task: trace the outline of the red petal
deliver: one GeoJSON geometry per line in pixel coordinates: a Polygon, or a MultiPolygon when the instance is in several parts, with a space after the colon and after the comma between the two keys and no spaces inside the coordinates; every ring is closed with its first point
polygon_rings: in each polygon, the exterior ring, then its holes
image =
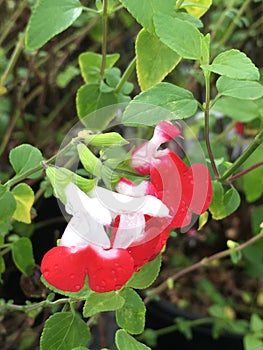
{"type": "Polygon", "coordinates": [[[124,249],[96,250],[92,247],[89,247],[88,256],[89,263],[87,268],[88,272],[89,280],[89,285],[92,290],[99,293],[112,291],[113,290],[119,290],[129,279],[132,275],[134,271],[134,262],[132,258],[128,252],[124,249]]]}
{"type": "Polygon", "coordinates": [[[65,291],[76,292],[80,290],[84,286],[85,278],[85,267],[83,264],[84,255],[83,257],[83,250],[79,250],[73,253],[71,248],[62,246],[60,247],[55,247],[47,252],[44,256],[41,265],[41,271],[46,281],[51,285],[61,290],[65,291]]]}

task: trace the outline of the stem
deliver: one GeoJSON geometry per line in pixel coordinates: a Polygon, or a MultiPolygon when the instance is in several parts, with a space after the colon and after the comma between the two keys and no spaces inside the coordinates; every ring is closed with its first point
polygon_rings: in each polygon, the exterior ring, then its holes
{"type": "Polygon", "coordinates": [[[227,16],[228,11],[233,7],[236,1],[237,0],[234,0],[230,1],[227,5],[227,6],[225,10],[217,22],[211,34],[211,40],[216,36],[217,32],[222,25],[224,21],[227,16]]]}
{"type": "Polygon", "coordinates": [[[249,5],[251,1],[252,0],[245,0],[244,2],[238,11],[235,17],[231,22],[226,31],[224,35],[221,39],[221,40],[217,42],[217,47],[222,47],[226,42],[229,38],[233,32],[237,24],[236,24],[238,19],[242,16],[243,12],[246,10],[249,5]]]}
{"type": "Polygon", "coordinates": [[[70,302],[72,300],[69,298],[63,298],[52,302],[46,301],[48,300],[41,301],[41,302],[29,305],[24,305],[8,304],[2,307],[7,309],[20,311],[27,312],[34,310],[41,307],[45,307],[49,306],[49,307],[61,304],[65,304],[70,302]]]}
{"type": "Polygon", "coordinates": [[[260,161],[258,162],[246,169],[240,172],[235,175],[231,176],[228,180],[230,182],[234,181],[251,171],[257,168],[258,167],[263,165],[263,161],[260,161]]]}
{"type": "Polygon", "coordinates": [[[136,58],[135,56],[128,66],[122,76],[114,91],[116,93],[120,92],[122,88],[125,83],[129,78],[135,68],[136,64],[136,58]]]}
{"type": "Polygon", "coordinates": [[[24,39],[25,35],[26,34],[22,33],[13,52],[9,62],[1,78],[0,84],[4,86],[7,82],[9,76],[12,72],[23,48],[24,44],[24,39]]]}
{"type": "Polygon", "coordinates": [[[255,150],[262,144],[263,140],[263,128],[255,138],[254,140],[249,146],[241,155],[223,175],[219,180],[222,182],[229,178],[234,172],[236,170],[240,167],[255,150]]]}
{"type": "Polygon", "coordinates": [[[179,10],[181,6],[184,1],[185,0],[177,0],[175,10],[178,11],[179,10]]]}
{"type": "Polygon", "coordinates": [[[108,26],[107,7],[108,9],[108,0],[103,0],[103,4],[102,23],[103,30],[102,45],[102,60],[100,72],[101,77],[103,77],[106,65],[107,46],[107,42],[108,26]]]}
{"type": "Polygon", "coordinates": [[[209,136],[209,119],[210,99],[210,72],[206,71],[204,73],[205,78],[206,92],[206,97],[204,114],[205,120],[205,140],[208,153],[212,168],[216,178],[219,178],[220,176],[215,163],[214,158],[211,147],[209,136]]]}
{"type": "MultiPolygon", "coordinates": [[[[254,236],[250,239],[242,244],[239,245],[234,248],[227,249],[218,253],[211,255],[213,256],[203,258],[203,259],[196,263],[183,269],[169,278],[170,279],[174,282],[183,276],[189,273],[198,269],[198,268],[206,266],[213,261],[221,259],[228,256],[233,252],[236,252],[244,250],[246,248],[262,238],[263,238],[263,231],[261,231],[258,235],[254,236]]],[[[151,295],[157,295],[164,291],[167,287],[167,281],[165,281],[151,291],[151,295]]],[[[150,302],[150,298],[146,297],[144,300],[145,305],[146,304],[150,302]]]]}

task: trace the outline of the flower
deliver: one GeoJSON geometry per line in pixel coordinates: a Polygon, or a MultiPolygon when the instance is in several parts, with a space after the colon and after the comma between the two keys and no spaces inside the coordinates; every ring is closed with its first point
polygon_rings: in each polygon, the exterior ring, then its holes
{"type": "Polygon", "coordinates": [[[189,167],[173,152],[169,148],[159,149],[160,145],[180,135],[181,130],[169,122],[161,122],[156,127],[152,138],[139,147],[132,153],[131,166],[140,174],[149,176],[149,180],[136,184],[126,178],[122,178],[117,185],[115,192],[97,186],[87,195],[71,182],[66,188],[65,192],[67,201],[66,210],[72,217],[63,234],[59,246],[52,249],[45,254],[41,264],[41,272],[48,283],[61,290],[74,292],[78,291],[83,287],[87,276],[91,290],[101,293],[120,289],[129,280],[133,273],[157,256],[165,245],[170,233],[171,228],[185,227],[191,223],[193,215],[203,213],[209,206],[212,196],[211,178],[207,167],[202,164],[194,164],[189,167]]]}
{"type": "MultiPolygon", "coordinates": [[[[67,201],[66,210],[72,217],[63,234],[59,246],[48,251],[43,258],[41,265],[41,272],[48,283],[61,290],[75,292],[80,290],[84,285],[87,275],[90,288],[96,292],[106,292],[120,289],[138,268],[158,255],[159,251],[151,249],[149,255],[146,251],[143,256],[137,256],[132,247],[147,245],[148,236],[145,232],[152,234],[148,223],[151,217],[158,217],[163,218],[166,228],[170,220],[168,208],[157,198],[147,193],[152,186],[145,181],[137,187],[127,183],[127,186],[132,186],[136,193],[134,197],[128,196],[124,194],[116,193],[100,187],[96,187],[87,195],[71,182],[65,189],[67,201]],[[147,215],[147,223],[145,218],[147,215]]],[[[156,235],[160,233],[157,229],[156,235]]]]}

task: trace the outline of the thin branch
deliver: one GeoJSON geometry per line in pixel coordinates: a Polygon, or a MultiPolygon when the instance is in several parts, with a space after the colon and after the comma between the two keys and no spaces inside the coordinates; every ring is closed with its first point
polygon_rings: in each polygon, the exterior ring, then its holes
{"type": "Polygon", "coordinates": [[[108,25],[108,15],[107,11],[108,7],[108,0],[103,0],[103,4],[102,23],[103,30],[102,35],[102,60],[100,72],[101,77],[103,77],[106,65],[107,46],[108,25]]]}
{"type": "Polygon", "coordinates": [[[231,176],[228,180],[230,182],[232,182],[236,180],[244,175],[257,168],[258,167],[263,165],[263,161],[260,161],[258,162],[246,169],[240,172],[235,175],[231,176]]]}

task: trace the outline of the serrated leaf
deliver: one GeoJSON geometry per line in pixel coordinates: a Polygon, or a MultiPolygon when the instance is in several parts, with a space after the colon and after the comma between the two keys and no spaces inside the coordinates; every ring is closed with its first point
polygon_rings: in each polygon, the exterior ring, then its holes
{"type": "Polygon", "coordinates": [[[237,190],[233,187],[232,187],[225,192],[222,184],[217,181],[213,181],[213,197],[212,202],[209,207],[209,211],[211,212],[213,219],[218,220],[222,219],[230,215],[231,214],[239,207],[240,203],[240,196],[237,190]]]}
{"type": "Polygon", "coordinates": [[[154,16],[154,24],[156,33],[160,40],[166,45],[182,57],[186,59],[191,59],[198,60],[201,58],[202,48],[202,39],[203,35],[201,33],[194,25],[187,21],[182,21],[181,19],[169,16],[170,15],[162,15],[158,14],[154,16]]]}
{"type": "Polygon", "coordinates": [[[29,50],[35,50],[40,48],[48,41],[56,35],[60,33],[69,27],[79,17],[82,12],[83,8],[79,0],[40,0],[36,5],[30,18],[28,24],[26,31],[26,48],[29,50]]]}
{"type": "Polygon", "coordinates": [[[161,254],[160,254],[152,261],[151,261],[143,266],[141,268],[139,272],[135,272],[125,286],[137,289],[143,289],[148,287],[154,282],[158,275],[160,271],[162,261],[161,254]]]}
{"type": "MultiPolygon", "coordinates": [[[[37,166],[38,166],[43,159],[41,152],[35,147],[29,144],[23,144],[14,148],[10,151],[9,158],[11,164],[17,175],[20,175],[37,166]]],[[[41,174],[42,170],[40,170],[28,176],[28,178],[38,178],[41,174]]]]}
{"type": "Polygon", "coordinates": [[[128,332],[132,334],[140,334],[144,330],[146,309],[144,304],[140,297],[134,290],[129,288],[126,288],[119,293],[124,298],[125,302],[123,306],[120,309],[116,310],[116,316],[117,324],[128,332]]]}
{"type": "Polygon", "coordinates": [[[149,347],[142,343],[138,341],[123,330],[121,329],[116,332],[115,340],[116,344],[118,350],[151,350],[149,347]]]}
{"type": "Polygon", "coordinates": [[[30,275],[33,271],[33,269],[35,265],[35,260],[34,260],[32,244],[29,238],[25,237],[21,237],[23,238],[20,238],[12,244],[12,257],[14,262],[16,266],[22,273],[26,275],[30,275]]]}
{"type": "Polygon", "coordinates": [[[40,350],[68,350],[80,346],[86,346],[90,340],[90,332],[88,327],[86,323],[81,319],[77,313],[65,312],[56,313],[49,317],[45,324],[40,340],[40,350]]]}
{"type": "MultiPolygon", "coordinates": [[[[100,69],[102,62],[102,55],[97,53],[91,52],[85,52],[80,54],[78,59],[81,72],[83,78],[86,83],[97,83],[101,80],[100,69]]],[[[109,54],[107,55],[106,56],[106,60],[105,67],[106,71],[110,68],[114,66],[115,62],[116,63],[120,56],[119,54],[109,54]]]]}
{"type": "Polygon", "coordinates": [[[108,311],[114,311],[122,307],[123,306],[125,301],[123,297],[122,297],[118,294],[114,292],[110,292],[106,293],[93,293],[89,295],[85,302],[83,309],[83,316],[86,317],[90,317],[98,313],[108,311]]]}
{"type": "Polygon", "coordinates": [[[16,201],[13,195],[10,191],[7,190],[7,188],[0,184],[0,224],[2,224],[8,221],[12,216],[15,211],[16,207],[16,201]]]}
{"type": "Polygon", "coordinates": [[[190,1],[184,1],[182,7],[183,8],[190,14],[198,18],[199,18],[205,14],[208,10],[212,4],[212,0],[192,0],[190,1]]]}
{"type": "Polygon", "coordinates": [[[30,186],[24,183],[19,183],[12,191],[13,195],[16,201],[16,209],[13,215],[13,218],[18,221],[28,224],[31,223],[31,213],[30,213],[32,206],[34,202],[34,193],[30,186]]]}
{"type": "Polygon", "coordinates": [[[175,13],[175,0],[139,0],[141,1],[135,0],[119,0],[127,9],[138,22],[139,23],[150,32],[152,33],[154,32],[153,19],[153,14],[160,13],[170,15],[175,13]]]}
{"type": "Polygon", "coordinates": [[[76,100],[77,110],[78,116],[80,120],[85,126],[91,130],[97,130],[101,131],[105,128],[115,115],[117,109],[116,104],[118,101],[118,99],[114,92],[105,93],[101,92],[99,84],[85,84],[78,90],[76,100]],[[114,105],[106,110],[106,111],[101,108],[114,105]]]}
{"type": "Polygon", "coordinates": [[[219,94],[236,98],[241,99],[249,100],[253,100],[258,99],[263,96],[263,86],[259,83],[255,81],[239,80],[232,79],[224,76],[222,76],[217,80],[216,84],[219,94]]]}
{"type": "Polygon", "coordinates": [[[224,115],[241,122],[248,122],[259,117],[260,117],[260,109],[256,102],[257,101],[247,100],[238,99],[236,98],[227,96],[223,96],[217,101],[216,102],[213,107],[212,110],[223,113],[224,115]]]}
{"type": "Polygon", "coordinates": [[[195,114],[198,105],[197,102],[190,91],[169,83],[162,82],[136,96],[128,105],[124,112],[122,122],[128,125],[154,125],[163,120],[171,120],[187,118],[195,114]]]}
{"type": "Polygon", "coordinates": [[[216,56],[211,65],[201,65],[201,68],[227,77],[235,79],[254,80],[259,80],[260,75],[258,69],[250,59],[246,55],[246,54],[236,49],[232,49],[223,52],[216,56]]]}
{"type": "Polygon", "coordinates": [[[172,71],[180,61],[181,57],[167,46],[160,41],[159,38],[144,29],[143,28],[137,36],[136,41],[136,63],[137,75],[139,83],[141,90],[146,90],[164,79],[168,73],[172,71]]]}

